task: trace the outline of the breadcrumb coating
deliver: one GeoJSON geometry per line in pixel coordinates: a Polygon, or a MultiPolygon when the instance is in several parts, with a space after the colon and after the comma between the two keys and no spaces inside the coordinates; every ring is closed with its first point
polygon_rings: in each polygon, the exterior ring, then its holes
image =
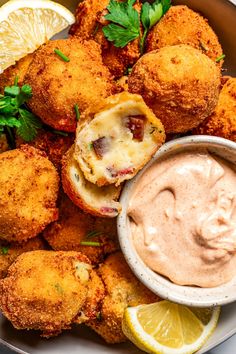
{"type": "Polygon", "coordinates": [[[3,313],[11,322],[16,329],[32,329],[42,331],[42,336],[47,337],[58,335],[64,329],[69,329],[72,323],[85,321],[90,317],[94,319],[97,307],[104,295],[104,288],[102,283],[89,263],[87,257],[77,252],[32,251],[22,254],[9,269],[7,277],[0,281],[0,307],[3,313]],[[87,301],[90,300],[90,308],[88,308],[87,301]]]}
{"type": "Polygon", "coordinates": [[[15,261],[18,256],[26,252],[36,250],[42,250],[47,249],[47,247],[46,243],[43,239],[42,237],[38,236],[36,237],[31,239],[25,242],[21,243],[7,243],[1,239],[0,244],[0,279],[4,278],[7,274],[8,269],[13,262],[15,261]]]}
{"type": "MultiPolygon", "coordinates": [[[[109,3],[109,0],[84,0],[79,4],[75,14],[76,18],[76,22],[71,28],[70,33],[75,36],[82,39],[92,39],[101,45],[103,62],[109,69],[112,74],[117,78],[119,78],[124,75],[127,68],[133,66],[140,56],[139,43],[139,38],[133,41],[123,48],[117,48],[105,38],[102,30],[103,26],[109,23],[104,17],[109,11],[105,9],[109,3]]],[[[139,12],[141,8],[140,2],[136,1],[134,6],[139,12]]]]}
{"type": "Polygon", "coordinates": [[[25,82],[32,86],[33,98],[27,103],[33,112],[42,119],[42,121],[55,129],[74,133],[77,123],[75,108],[77,104],[81,115],[87,108],[95,106],[104,98],[112,94],[115,89],[115,84],[113,81],[108,69],[103,65],[102,60],[100,47],[95,41],[86,41],[82,42],[79,38],[74,37],[69,39],[50,41],[36,51],[33,60],[25,77],[25,82]],[[60,50],[70,61],[66,62],[58,55],[53,51],[56,49],[60,50]]]}
{"type": "MultiPolygon", "coordinates": [[[[48,158],[54,165],[59,172],[61,169],[62,161],[62,157],[71,146],[74,141],[74,134],[68,134],[67,136],[63,136],[44,129],[40,129],[36,137],[32,142],[28,143],[28,145],[32,146],[46,153],[48,158]]],[[[21,145],[25,145],[25,142],[21,138],[17,136],[16,139],[16,148],[20,147],[21,145]]]]}
{"type": "Polygon", "coordinates": [[[160,299],[144,286],[133,274],[127,264],[121,252],[117,252],[117,253],[110,255],[98,269],[98,273],[104,282],[106,293],[102,306],[100,314],[95,321],[89,321],[88,325],[100,335],[109,343],[120,343],[127,340],[122,331],[122,320],[125,309],[129,306],[136,306],[156,302],[160,299]]]}
{"type": "Polygon", "coordinates": [[[58,210],[56,206],[59,184],[59,177],[53,164],[46,158],[44,153],[28,145],[24,145],[19,149],[8,151],[0,154],[0,227],[1,229],[0,238],[10,242],[14,241],[19,242],[25,241],[36,236],[50,223],[58,219],[58,210]]]}
{"type": "Polygon", "coordinates": [[[212,115],[203,122],[197,129],[193,131],[194,134],[209,135],[217,136],[231,140],[236,142],[236,78],[231,78],[226,81],[220,93],[219,100],[216,108],[212,115]]]}
{"type": "Polygon", "coordinates": [[[70,201],[70,200],[66,195],[62,193],[59,202],[59,219],[47,227],[43,233],[44,237],[50,245],[55,251],[63,250],[64,251],[69,251],[76,250],[86,255],[94,265],[102,262],[107,254],[114,252],[119,248],[117,238],[116,219],[109,219],[97,218],[85,213],[70,201]],[[82,241],[98,242],[102,245],[98,247],[92,246],[86,246],[80,245],[82,241]]]}
{"type": "MultiPolygon", "coordinates": [[[[150,31],[147,40],[147,45],[146,49],[148,52],[168,46],[183,44],[189,45],[201,51],[214,61],[223,54],[222,48],[216,34],[210,26],[207,19],[206,19],[196,12],[183,5],[176,6],[171,6],[167,13],[164,16],[150,31]]],[[[223,60],[217,65],[222,66],[223,60]]]]}
{"type": "Polygon", "coordinates": [[[33,57],[34,54],[28,54],[28,55],[19,60],[16,64],[11,66],[5,70],[4,71],[0,76],[0,94],[3,94],[5,86],[11,86],[13,85],[16,78],[17,76],[19,86],[22,86],[24,81],[25,76],[32,61],[33,57]]]}
{"type": "Polygon", "coordinates": [[[155,114],[162,122],[165,128],[166,133],[184,133],[196,127],[213,112],[217,104],[220,88],[220,71],[213,61],[196,49],[187,45],[178,45],[174,46],[167,46],[157,51],[150,52],[141,57],[134,67],[128,79],[129,91],[141,95],[148,106],[152,109],[155,114]]]}

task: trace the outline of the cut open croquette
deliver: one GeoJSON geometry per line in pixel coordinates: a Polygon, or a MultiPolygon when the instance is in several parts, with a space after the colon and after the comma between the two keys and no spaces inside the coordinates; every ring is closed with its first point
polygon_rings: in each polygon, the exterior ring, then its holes
{"type": "Polygon", "coordinates": [[[76,136],[74,158],[78,163],[87,180],[99,186],[110,184],[114,184],[118,186],[124,181],[133,178],[137,173],[150,159],[165,140],[165,134],[163,126],[160,121],[147,106],[144,102],[141,96],[123,92],[123,93],[111,96],[102,102],[99,107],[94,107],[94,111],[85,114],[85,123],[81,122],[78,126],[76,136]]]}
{"type": "Polygon", "coordinates": [[[104,217],[108,217],[112,218],[117,216],[121,209],[121,206],[118,200],[121,190],[121,188],[114,185],[100,187],[90,182],[85,178],[83,173],[78,163],[74,158],[74,146],[68,150],[68,151],[64,156],[62,162],[62,182],[64,191],[68,195],[72,202],[84,211],[93,215],[104,217]]]}

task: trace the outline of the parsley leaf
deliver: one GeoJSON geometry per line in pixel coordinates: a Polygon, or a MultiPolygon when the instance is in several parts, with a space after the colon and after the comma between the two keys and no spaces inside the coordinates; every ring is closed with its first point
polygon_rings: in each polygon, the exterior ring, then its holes
{"type": "Polygon", "coordinates": [[[161,18],[169,9],[171,5],[171,0],[156,0],[151,4],[148,2],[146,2],[142,5],[140,17],[138,12],[133,6],[136,0],[128,0],[120,2],[117,0],[110,0],[110,1],[106,9],[110,12],[104,18],[110,22],[107,26],[103,27],[103,32],[108,41],[113,42],[114,46],[123,48],[130,42],[139,37],[140,37],[140,50],[143,55],[145,43],[148,32],[161,18]],[[140,28],[141,22],[144,28],[144,32],[142,36],[141,35],[140,28]]]}
{"type": "Polygon", "coordinates": [[[142,5],[141,14],[141,21],[143,25],[144,29],[144,33],[140,41],[140,49],[142,54],[143,54],[145,45],[145,43],[148,32],[161,18],[169,9],[171,5],[171,0],[156,0],[151,4],[147,2],[146,2],[142,5]]]}
{"type": "Polygon", "coordinates": [[[135,0],[129,0],[126,2],[119,2],[115,0],[111,0],[107,8],[109,12],[105,17],[105,19],[112,22],[103,28],[103,32],[106,38],[113,43],[115,47],[119,47],[123,48],[130,42],[140,36],[140,24],[139,15],[138,11],[133,8],[133,4],[135,3],[135,0]]]}
{"type": "Polygon", "coordinates": [[[161,0],[161,2],[163,10],[163,15],[168,11],[171,6],[171,0],[161,0]]]}
{"type": "Polygon", "coordinates": [[[28,111],[25,105],[32,96],[32,88],[28,85],[24,85],[20,88],[18,85],[18,79],[16,76],[14,83],[14,85],[5,87],[4,91],[4,95],[0,95],[0,133],[6,133],[8,137],[8,141],[13,149],[15,146],[14,133],[13,128],[17,128],[16,133],[28,142],[32,140],[36,137],[37,133],[37,129],[41,128],[41,122],[32,113],[28,111]]]}
{"type": "Polygon", "coordinates": [[[15,86],[16,85],[9,87],[10,86],[6,87],[5,86],[4,93],[7,97],[8,96],[16,97],[17,96],[20,94],[20,88],[19,86],[15,86]]]}
{"type": "Polygon", "coordinates": [[[2,255],[7,255],[9,251],[9,247],[2,247],[1,250],[2,255]]]}
{"type": "Polygon", "coordinates": [[[17,118],[13,117],[5,118],[5,117],[0,115],[0,126],[2,127],[6,126],[8,127],[15,128],[13,127],[19,128],[21,125],[20,121],[17,118]]]}
{"type": "Polygon", "coordinates": [[[37,130],[41,128],[42,126],[41,122],[30,112],[25,109],[24,109],[19,108],[19,113],[20,117],[19,118],[20,126],[17,130],[17,134],[21,137],[26,141],[28,142],[33,140],[37,135],[37,130]]]}

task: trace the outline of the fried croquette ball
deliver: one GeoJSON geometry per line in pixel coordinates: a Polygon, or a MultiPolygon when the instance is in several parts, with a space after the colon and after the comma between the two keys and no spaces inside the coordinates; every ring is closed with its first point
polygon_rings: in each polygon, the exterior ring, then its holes
{"type": "Polygon", "coordinates": [[[10,242],[14,241],[19,242],[25,241],[36,236],[50,223],[58,219],[58,210],[56,206],[59,182],[59,178],[55,168],[52,163],[48,160],[42,152],[30,146],[25,145],[18,149],[5,152],[0,155],[0,230],[0,238],[10,242]]]}
{"type": "Polygon", "coordinates": [[[22,243],[5,243],[7,242],[1,240],[0,243],[0,279],[4,278],[6,276],[8,268],[9,268],[11,264],[15,261],[17,257],[23,253],[30,251],[37,250],[41,250],[46,249],[46,245],[45,241],[40,237],[38,236],[34,238],[22,243]]]}
{"type": "Polygon", "coordinates": [[[73,250],[78,251],[86,255],[94,265],[102,262],[106,255],[115,251],[118,249],[118,245],[116,227],[116,220],[114,219],[102,219],[100,222],[98,218],[95,218],[90,215],[85,213],[71,202],[69,198],[64,194],[62,194],[59,201],[59,220],[51,224],[44,230],[43,235],[51,247],[56,251],[62,250],[65,251],[71,251],[73,250]],[[80,244],[84,241],[98,242],[100,245],[99,247],[80,244]]]}
{"type": "Polygon", "coordinates": [[[116,217],[119,213],[121,209],[121,204],[117,201],[120,195],[121,189],[120,187],[116,187],[112,185],[100,187],[90,182],[85,178],[83,173],[80,168],[78,162],[74,158],[74,146],[63,156],[62,171],[62,182],[65,193],[69,196],[73,203],[83,210],[93,215],[112,218],[116,217]]]}
{"type": "MultiPolygon", "coordinates": [[[[166,46],[170,46],[182,44],[189,45],[201,51],[214,61],[223,54],[221,46],[215,33],[208,23],[208,21],[199,14],[195,12],[186,6],[182,5],[172,6],[160,21],[151,29],[147,38],[147,42],[146,51],[151,52],[149,51],[157,50],[166,46]]],[[[221,66],[223,63],[223,59],[219,64],[221,66]]]]}
{"type": "Polygon", "coordinates": [[[163,49],[145,54],[134,66],[128,80],[129,91],[141,95],[146,103],[163,123],[166,133],[183,133],[198,126],[201,122],[213,112],[218,101],[220,84],[220,71],[212,60],[195,48],[185,45],[178,45],[161,48],[163,49]]]}
{"type": "MultiPolygon", "coordinates": [[[[46,153],[48,158],[54,165],[59,172],[61,170],[62,158],[66,152],[72,145],[74,141],[74,134],[69,134],[66,136],[42,129],[40,129],[36,137],[32,142],[28,143],[30,145],[46,153]]],[[[17,148],[26,143],[21,138],[17,136],[16,142],[17,148]]]]}
{"type": "MultiPolygon", "coordinates": [[[[76,12],[76,22],[71,28],[70,33],[75,36],[82,39],[92,39],[101,45],[103,62],[109,69],[112,74],[117,78],[119,78],[124,75],[128,67],[133,66],[140,56],[139,39],[133,41],[123,48],[118,48],[113,45],[113,43],[108,41],[103,34],[103,27],[109,23],[105,18],[105,16],[108,12],[107,7],[109,3],[109,0],[85,0],[78,4],[76,12]]],[[[141,7],[139,1],[136,1],[134,6],[139,12],[141,7]]]]}
{"type": "Polygon", "coordinates": [[[78,163],[87,180],[99,186],[110,184],[114,184],[118,186],[124,181],[133,178],[137,173],[151,158],[165,140],[165,136],[164,129],[162,124],[144,102],[141,96],[124,92],[119,94],[112,96],[101,102],[100,107],[94,107],[95,111],[87,113],[85,122],[78,125],[76,134],[74,158],[78,163]]]}
{"type": "Polygon", "coordinates": [[[0,154],[8,150],[9,148],[9,147],[6,135],[4,134],[0,134],[0,154]]]}
{"type": "Polygon", "coordinates": [[[55,129],[70,132],[75,131],[77,122],[75,107],[77,104],[81,114],[86,109],[97,105],[100,100],[112,94],[115,89],[115,85],[107,68],[103,65],[99,45],[93,41],[85,41],[82,43],[77,37],[63,40],[50,41],[38,50],[35,54],[24,81],[32,87],[33,97],[28,103],[33,113],[40,117],[42,121],[55,129]],[[58,55],[54,52],[55,48],[59,50],[71,60],[66,62],[58,55]]]}
{"type": "Polygon", "coordinates": [[[28,54],[28,55],[19,60],[16,64],[11,66],[5,70],[1,75],[0,73],[0,94],[4,94],[4,88],[7,86],[13,86],[16,78],[18,81],[19,86],[23,86],[24,79],[30,64],[31,63],[33,58],[33,54],[28,54]]]}
{"type": "Polygon", "coordinates": [[[105,298],[104,298],[100,314],[96,320],[88,322],[88,325],[100,335],[109,343],[120,343],[126,341],[127,339],[122,331],[122,320],[125,309],[129,306],[136,306],[156,302],[160,299],[143,285],[139,281],[133,274],[127,264],[121,252],[117,252],[117,253],[110,255],[103,264],[99,267],[98,272],[104,283],[106,292],[105,298]]]}
{"type": "Polygon", "coordinates": [[[226,81],[220,93],[219,100],[216,108],[212,115],[203,122],[194,132],[196,134],[210,135],[217,136],[231,140],[236,142],[236,78],[231,78],[226,81]]]}
{"type": "Polygon", "coordinates": [[[95,308],[104,296],[104,290],[102,282],[97,278],[95,273],[88,261],[87,257],[77,252],[32,251],[22,254],[11,266],[8,271],[7,277],[0,281],[0,307],[3,313],[11,322],[16,329],[29,329],[40,330],[45,338],[59,334],[64,329],[69,329],[73,322],[81,322],[86,320],[89,313],[86,302],[88,298],[92,301],[93,317],[95,308]]]}

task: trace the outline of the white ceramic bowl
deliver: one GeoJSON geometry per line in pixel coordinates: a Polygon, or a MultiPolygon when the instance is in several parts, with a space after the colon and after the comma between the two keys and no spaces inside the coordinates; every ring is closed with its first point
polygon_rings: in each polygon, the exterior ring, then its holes
{"type": "MultiPolygon", "coordinates": [[[[174,152],[180,152],[188,148],[206,148],[210,153],[214,153],[236,165],[236,143],[221,138],[208,136],[189,136],[172,141],[162,146],[153,158],[137,176],[126,184],[123,190],[120,201],[122,205],[122,211],[118,219],[118,234],[121,247],[127,262],[137,277],[151,290],[162,298],[170,300],[174,302],[191,306],[199,306],[203,307],[221,305],[230,303],[236,300],[236,277],[226,284],[212,288],[202,288],[190,286],[184,286],[176,285],[166,278],[158,274],[145,265],[137,253],[132,243],[129,218],[127,215],[127,208],[133,189],[138,182],[140,178],[150,166],[161,158],[166,157],[174,152]]],[[[183,263],[186,255],[183,249],[183,263]]]]}

